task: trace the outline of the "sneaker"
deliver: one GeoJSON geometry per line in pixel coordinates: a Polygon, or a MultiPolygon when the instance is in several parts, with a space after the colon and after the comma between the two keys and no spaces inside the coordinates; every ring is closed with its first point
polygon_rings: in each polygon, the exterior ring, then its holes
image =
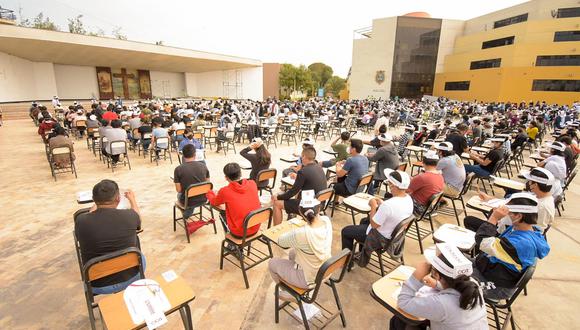
{"type": "Polygon", "coordinates": [[[206,223],[203,221],[192,221],[187,224],[187,230],[189,235],[193,234],[195,232],[200,228],[204,226],[205,226],[206,223]]]}

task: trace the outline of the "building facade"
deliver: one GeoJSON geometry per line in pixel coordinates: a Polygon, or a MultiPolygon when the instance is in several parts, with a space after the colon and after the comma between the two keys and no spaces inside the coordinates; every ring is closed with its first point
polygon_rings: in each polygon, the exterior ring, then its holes
{"type": "Polygon", "coordinates": [[[398,97],[418,98],[424,95],[444,96],[455,100],[504,101],[518,102],[525,101],[545,101],[551,103],[569,104],[580,99],[580,3],[576,0],[534,0],[465,21],[430,18],[426,13],[412,13],[408,15],[374,20],[372,28],[354,31],[362,37],[354,39],[352,69],[349,82],[351,99],[371,97],[379,98],[398,97]]]}

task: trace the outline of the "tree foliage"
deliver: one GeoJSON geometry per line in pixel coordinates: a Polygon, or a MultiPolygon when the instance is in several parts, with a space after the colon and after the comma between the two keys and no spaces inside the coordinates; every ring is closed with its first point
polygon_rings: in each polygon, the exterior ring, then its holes
{"type": "Polygon", "coordinates": [[[86,35],[87,31],[82,20],[83,15],[79,15],[74,18],[70,19],[68,19],[68,28],[70,33],[81,34],[86,35]]]}
{"type": "Polygon", "coordinates": [[[120,27],[116,27],[112,32],[113,36],[117,39],[122,40],[127,40],[127,36],[126,35],[122,33],[122,28],[120,27]]]}
{"type": "Polygon", "coordinates": [[[22,17],[19,25],[21,26],[47,30],[56,31],[60,31],[59,27],[53,22],[52,22],[48,16],[44,16],[43,12],[40,12],[36,17],[31,20],[32,19],[22,19],[22,17]]]}
{"type": "Polygon", "coordinates": [[[329,78],[325,85],[325,87],[326,91],[332,93],[335,97],[339,96],[340,91],[344,89],[346,85],[346,80],[340,77],[336,76],[331,76],[333,77],[329,78]]]}
{"type": "Polygon", "coordinates": [[[282,64],[279,75],[279,83],[282,90],[282,94],[286,95],[290,95],[294,91],[307,91],[311,88],[312,82],[311,72],[303,64],[297,67],[291,64],[282,64]]]}
{"type": "Polygon", "coordinates": [[[279,82],[281,89],[281,96],[287,96],[296,91],[306,92],[308,95],[313,96],[317,95],[318,88],[324,88],[336,96],[345,86],[345,80],[337,76],[332,76],[333,72],[331,67],[323,63],[314,63],[306,67],[304,65],[296,66],[289,64],[282,64],[279,75],[279,82]]]}
{"type": "Polygon", "coordinates": [[[323,63],[317,62],[308,66],[308,68],[311,72],[313,82],[315,83],[317,88],[321,88],[326,85],[327,81],[332,77],[333,73],[333,69],[329,66],[323,63]]]}

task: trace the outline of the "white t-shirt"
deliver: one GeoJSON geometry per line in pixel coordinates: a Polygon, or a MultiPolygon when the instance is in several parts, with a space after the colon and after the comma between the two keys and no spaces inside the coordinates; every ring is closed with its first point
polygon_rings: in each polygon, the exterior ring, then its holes
{"type": "Polygon", "coordinates": [[[542,198],[538,198],[538,214],[537,225],[544,229],[551,224],[555,216],[555,208],[554,199],[552,195],[542,198]]]}
{"type": "Polygon", "coordinates": [[[551,155],[545,160],[545,164],[544,168],[552,173],[557,180],[558,180],[563,187],[566,179],[566,165],[564,157],[555,155],[551,155]]]}
{"type": "MultiPolygon", "coordinates": [[[[377,211],[372,220],[380,226],[377,229],[385,238],[390,239],[393,231],[400,222],[410,216],[413,212],[413,202],[411,197],[408,194],[403,197],[393,197],[381,203],[377,211]]],[[[367,229],[367,234],[369,233],[372,227],[371,227],[370,223],[367,229]]]]}

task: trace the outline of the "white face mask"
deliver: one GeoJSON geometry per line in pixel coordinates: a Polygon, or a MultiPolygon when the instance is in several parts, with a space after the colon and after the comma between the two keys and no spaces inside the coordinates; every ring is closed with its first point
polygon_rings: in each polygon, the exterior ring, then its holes
{"type": "Polygon", "coordinates": [[[436,289],[442,291],[440,290],[444,290],[444,289],[440,281],[438,279],[436,282],[436,289]]]}

